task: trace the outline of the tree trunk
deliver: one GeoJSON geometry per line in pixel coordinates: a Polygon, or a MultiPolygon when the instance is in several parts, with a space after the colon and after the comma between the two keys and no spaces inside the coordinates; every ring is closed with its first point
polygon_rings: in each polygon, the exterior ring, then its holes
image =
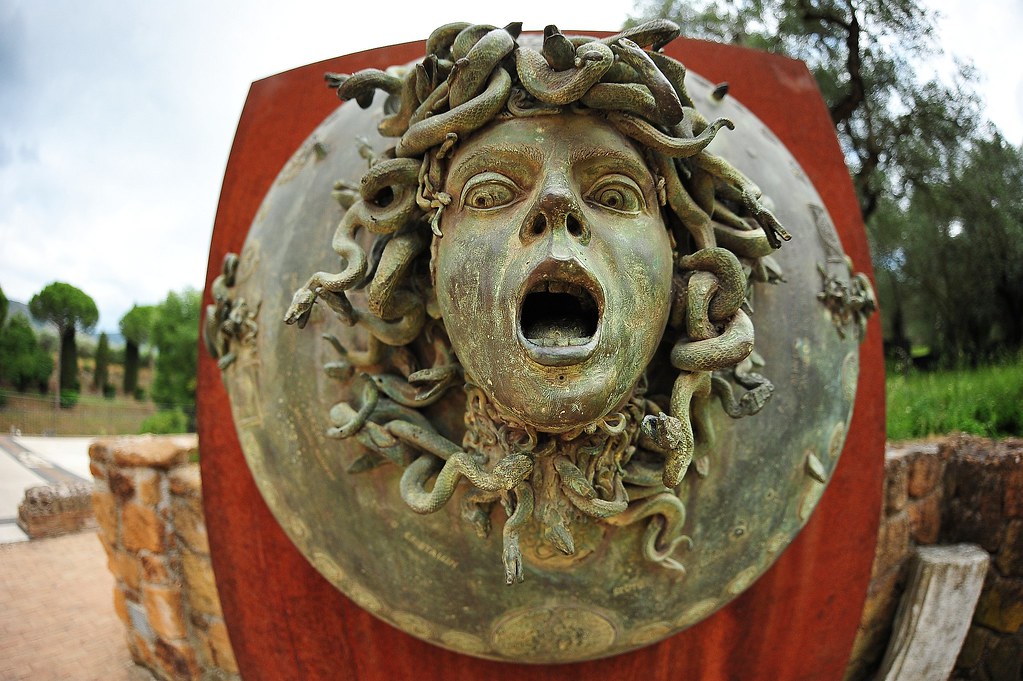
{"type": "Polygon", "coordinates": [[[138,382],[139,360],[139,347],[137,343],[126,339],[124,369],[124,375],[123,390],[124,394],[130,396],[134,395],[138,382]]]}
{"type": "Polygon", "coordinates": [[[59,393],[68,390],[79,392],[80,386],[78,372],[76,338],[76,331],[74,326],[61,330],[60,361],[59,393]]]}

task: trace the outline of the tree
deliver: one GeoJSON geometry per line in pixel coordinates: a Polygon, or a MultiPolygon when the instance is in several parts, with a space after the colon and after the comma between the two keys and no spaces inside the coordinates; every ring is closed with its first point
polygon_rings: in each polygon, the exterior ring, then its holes
{"type": "Polygon", "coordinates": [[[931,141],[943,144],[967,137],[977,128],[978,104],[970,89],[975,77],[971,68],[961,64],[955,85],[949,86],[936,79],[921,79],[914,65],[922,59],[939,53],[932,16],[918,0],[655,0],[637,5],[642,17],[662,16],[679,21],[688,36],[728,42],[787,55],[804,61],[813,73],[823,95],[851,171],[865,221],[869,221],[883,196],[898,195],[907,182],[925,181],[928,170],[932,170],[931,141]]]}
{"type": "Polygon", "coordinates": [[[66,390],[77,392],[80,388],[78,377],[77,354],[75,339],[76,330],[90,331],[98,321],[98,310],[92,298],[74,286],[61,282],[55,282],[48,285],[39,293],[33,296],[29,304],[29,310],[36,319],[52,322],[57,329],[61,341],[60,350],[60,372],[58,394],[66,390]]]}
{"type": "Polygon", "coordinates": [[[6,319],[7,314],[9,305],[9,302],[3,292],[2,287],[0,287],[0,328],[2,328],[6,319]]]}
{"type": "Polygon", "coordinates": [[[887,344],[908,353],[912,341],[928,344],[951,362],[1020,347],[1019,275],[1009,254],[1019,241],[1021,195],[1005,188],[1018,173],[1019,157],[982,122],[972,66],[959,62],[951,85],[924,75],[923,61],[941,53],[931,13],[916,0],[641,0],[636,11],[644,17],[663,16],[678,21],[689,36],[713,39],[781,53],[803,60],[813,73],[825,99],[850,171],[870,238],[887,344]],[[1000,258],[989,253],[993,243],[1008,248],[1000,258]],[[992,209],[994,187],[1005,192],[992,209]],[[1001,284],[981,287],[974,282],[990,279],[1001,284]]]}
{"type": "Polygon", "coordinates": [[[140,347],[149,340],[152,330],[155,307],[151,306],[144,306],[134,305],[121,319],[119,324],[121,332],[125,339],[125,350],[123,390],[126,395],[134,395],[138,386],[138,376],[140,361],[140,347]]]}
{"type": "Polygon", "coordinates": [[[105,392],[108,381],[108,366],[110,358],[109,340],[106,333],[102,332],[100,335],[95,355],[95,364],[93,382],[93,387],[98,390],[105,392]]]}
{"type": "Polygon", "coordinates": [[[151,391],[153,400],[161,408],[172,409],[176,407],[182,407],[190,417],[190,426],[194,425],[198,341],[201,298],[200,293],[193,289],[187,289],[179,293],[170,292],[165,301],[157,307],[152,332],[153,342],[157,349],[156,372],[151,391]]]}
{"type": "Polygon", "coordinates": [[[0,337],[0,379],[13,385],[20,392],[26,391],[29,387],[37,386],[44,390],[53,368],[53,359],[40,345],[28,319],[22,315],[14,315],[3,327],[0,337]]]}

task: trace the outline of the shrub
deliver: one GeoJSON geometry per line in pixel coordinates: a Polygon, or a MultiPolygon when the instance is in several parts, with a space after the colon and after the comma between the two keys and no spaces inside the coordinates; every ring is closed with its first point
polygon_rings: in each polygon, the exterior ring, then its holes
{"type": "Polygon", "coordinates": [[[60,394],[60,404],[61,408],[68,409],[72,408],[79,402],[79,392],[72,390],[62,390],[60,394]]]}
{"type": "Polygon", "coordinates": [[[173,409],[160,411],[145,419],[140,428],[140,433],[167,434],[175,434],[187,432],[188,418],[184,411],[179,406],[173,409]]]}
{"type": "Polygon", "coordinates": [[[102,393],[104,397],[108,399],[115,399],[117,390],[116,386],[109,382],[108,382],[103,385],[102,393]]]}

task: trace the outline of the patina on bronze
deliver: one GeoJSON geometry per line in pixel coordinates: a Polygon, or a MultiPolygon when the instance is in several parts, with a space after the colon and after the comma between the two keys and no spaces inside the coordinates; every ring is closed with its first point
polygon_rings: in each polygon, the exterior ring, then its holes
{"type": "MultiPolygon", "coordinates": [[[[281,173],[258,215],[232,279],[235,298],[256,310],[281,309],[286,320],[321,333],[284,331],[264,318],[243,348],[213,343],[213,351],[238,357],[224,372],[245,454],[262,493],[292,539],[321,572],[362,606],[415,635],[470,654],[535,662],[577,660],[611,654],[649,643],[697,621],[742,591],[764,571],[806,520],[835,465],[854,397],[857,346],[843,337],[832,294],[818,296],[821,268],[831,262],[835,230],[821,229],[820,201],[769,132],[762,128],[719,154],[706,149],[733,120],[759,125],[738,103],[713,97],[704,80],[690,96],[681,64],[655,51],[679,32],[670,22],[656,22],[604,40],[568,37],[549,26],[538,50],[519,37],[517,27],[450,25],[433,32],[424,61],[409,69],[329,76],[341,97],[371,108],[366,115],[349,105],[327,120],[281,173]],[[771,168],[759,181],[776,190],[778,221],[758,187],[726,157],[771,168]],[[332,239],[341,267],[322,249],[333,210],[322,197],[331,183],[344,213],[332,239]],[[810,242],[800,257],[771,256],[788,234],[781,222],[810,242]],[[760,366],[787,379],[775,399],[760,366]],[[514,589],[498,589],[493,567],[502,560],[505,579],[514,589]],[[712,123],[698,112],[694,99],[722,114],[712,123]],[[756,352],[751,318],[755,290],[758,315],[756,352]],[[685,475],[695,456],[697,476],[685,475]]],[[[226,298],[212,312],[222,319],[241,304],[226,298]]]]}

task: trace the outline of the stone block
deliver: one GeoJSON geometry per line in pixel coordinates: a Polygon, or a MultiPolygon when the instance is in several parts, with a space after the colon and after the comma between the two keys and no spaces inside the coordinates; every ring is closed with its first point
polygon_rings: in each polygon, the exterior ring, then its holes
{"type": "Polygon", "coordinates": [[[973,624],[970,628],[956,662],[956,669],[969,670],[977,666],[984,658],[987,650],[997,640],[997,636],[985,628],[973,624]]]}
{"type": "Polygon", "coordinates": [[[122,524],[122,541],[125,548],[131,551],[149,550],[155,552],[161,552],[165,546],[165,525],[163,521],[155,510],[130,501],[121,508],[122,524]]]}
{"type": "Polygon", "coordinates": [[[1008,577],[1023,577],[1023,520],[1011,520],[1006,525],[999,550],[994,560],[995,564],[1001,575],[1008,577]]]}
{"type": "Polygon", "coordinates": [[[213,662],[217,667],[233,674],[238,674],[238,669],[225,623],[220,619],[211,620],[208,630],[209,640],[213,655],[213,662]]]}
{"type": "Polygon", "coordinates": [[[132,591],[139,591],[141,576],[141,571],[139,562],[135,555],[122,551],[115,550],[112,555],[108,564],[111,572],[132,591]]]}
{"type": "Polygon", "coordinates": [[[134,477],[130,469],[122,469],[116,467],[109,469],[107,481],[110,492],[122,503],[133,498],[135,493],[135,484],[134,477]]]}
{"type": "MultiPolygon", "coordinates": [[[[1003,525],[1000,513],[1001,507],[1000,498],[970,496],[966,498],[954,498],[947,505],[947,511],[942,520],[942,541],[947,542],[969,542],[978,544],[992,554],[997,554],[1002,540],[1003,525]]],[[[999,496],[1001,491],[999,486],[999,496]]]]}
{"type": "Polygon", "coordinates": [[[891,626],[903,587],[901,583],[901,571],[897,569],[892,569],[871,581],[861,617],[861,623],[865,628],[874,629],[891,626]]]}
{"type": "Polygon", "coordinates": [[[1014,459],[1010,468],[1005,475],[1005,480],[1004,499],[1003,504],[1005,517],[1015,519],[1023,519],[1023,462],[1014,459]]]}
{"type": "Polygon", "coordinates": [[[119,542],[118,524],[118,515],[117,506],[111,493],[103,487],[97,485],[93,490],[91,498],[93,513],[98,525],[102,531],[102,535],[110,546],[114,546],[119,542]]]}
{"type": "Polygon", "coordinates": [[[910,460],[907,473],[907,492],[911,498],[920,498],[930,494],[939,488],[944,470],[944,461],[939,457],[936,447],[918,449],[910,460]]]}
{"type": "Polygon", "coordinates": [[[139,555],[142,571],[142,576],[145,581],[150,584],[171,584],[177,581],[170,568],[169,560],[166,556],[157,554],[147,551],[142,551],[139,555]]]}
{"type": "Polygon", "coordinates": [[[178,680],[197,680],[201,678],[201,671],[197,662],[194,650],[185,642],[169,642],[162,639],[157,639],[155,649],[155,655],[159,668],[166,678],[178,680]]]}
{"type": "Polygon", "coordinates": [[[938,542],[941,526],[940,493],[933,493],[928,496],[912,501],[907,508],[911,538],[919,544],[930,545],[938,542]]]}
{"type": "Polygon", "coordinates": [[[183,611],[183,603],[181,593],[178,588],[159,585],[146,585],[142,592],[143,602],[150,625],[155,633],[162,639],[170,640],[183,639],[187,633],[183,611]]]}
{"type": "Polygon", "coordinates": [[[209,553],[208,537],[203,514],[197,503],[191,503],[199,500],[175,498],[172,504],[175,532],[184,545],[194,552],[205,554],[209,553]]]}
{"type": "Polygon", "coordinates": [[[174,436],[157,436],[145,435],[119,438],[113,442],[111,454],[114,462],[121,466],[132,467],[140,467],[169,468],[186,462],[198,448],[196,435],[174,436]]]}
{"type": "Polygon", "coordinates": [[[90,443],[88,453],[91,462],[95,462],[103,464],[108,463],[111,459],[111,445],[114,440],[113,438],[100,438],[90,443]]]}
{"type": "Polygon", "coordinates": [[[886,454],[885,461],[884,504],[884,515],[891,515],[903,509],[907,503],[908,491],[908,462],[905,456],[897,455],[897,449],[886,454]]]}
{"type": "Polygon", "coordinates": [[[1012,634],[1018,632],[1023,626],[1023,580],[1008,579],[996,576],[990,577],[980,598],[975,616],[976,623],[1003,633],[1012,634]]]}
{"type": "Polygon", "coordinates": [[[887,518],[882,519],[876,551],[873,569],[873,576],[879,576],[885,574],[891,569],[902,565],[909,555],[909,523],[908,514],[903,511],[887,518]]]}
{"type": "Polygon", "coordinates": [[[198,463],[190,463],[173,469],[168,475],[171,493],[176,495],[202,498],[200,469],[198,463]]]}
{"type": "Polygon", "coordinates": [[[161,476],[155,469],[138,469],[134,472],[135,482],[135,486],[138,502],[147,506],[156,506],[161,502],[163,495],[161,491],[161,476]]]}
{"type": "Polygon", "coordinates": [[[182,569],[189,603],[193,609],[202,613],[218,617],[222,616],[212,568],[209,559],[202,555],[183,549],[181,553],[182,569]]]}
{"type": "Polygon", "coordinates": [[[121,620],[126,626],[131,625],[127,608],[125,592],[116,586],[113,590],[113,602],[115,612],[121,620]]]}
{"type": "Polygon", "coordinates": [[[989,649],[984,661],[984,666],[991,679],[1002,680],[1000,679],[1014,680],[1023,679],[1023,639],[1016,636],[1007,636],[1002,638],[989,649]]]}
{"type": "Polygon", "coordinates": [[[149,642],[141,635],[136,632],[131,632],[128,637],[129,645],[129,649],[135,662],[150,670],[156,671],[157,667],[156,658],[153,650],[149,642]]]}

